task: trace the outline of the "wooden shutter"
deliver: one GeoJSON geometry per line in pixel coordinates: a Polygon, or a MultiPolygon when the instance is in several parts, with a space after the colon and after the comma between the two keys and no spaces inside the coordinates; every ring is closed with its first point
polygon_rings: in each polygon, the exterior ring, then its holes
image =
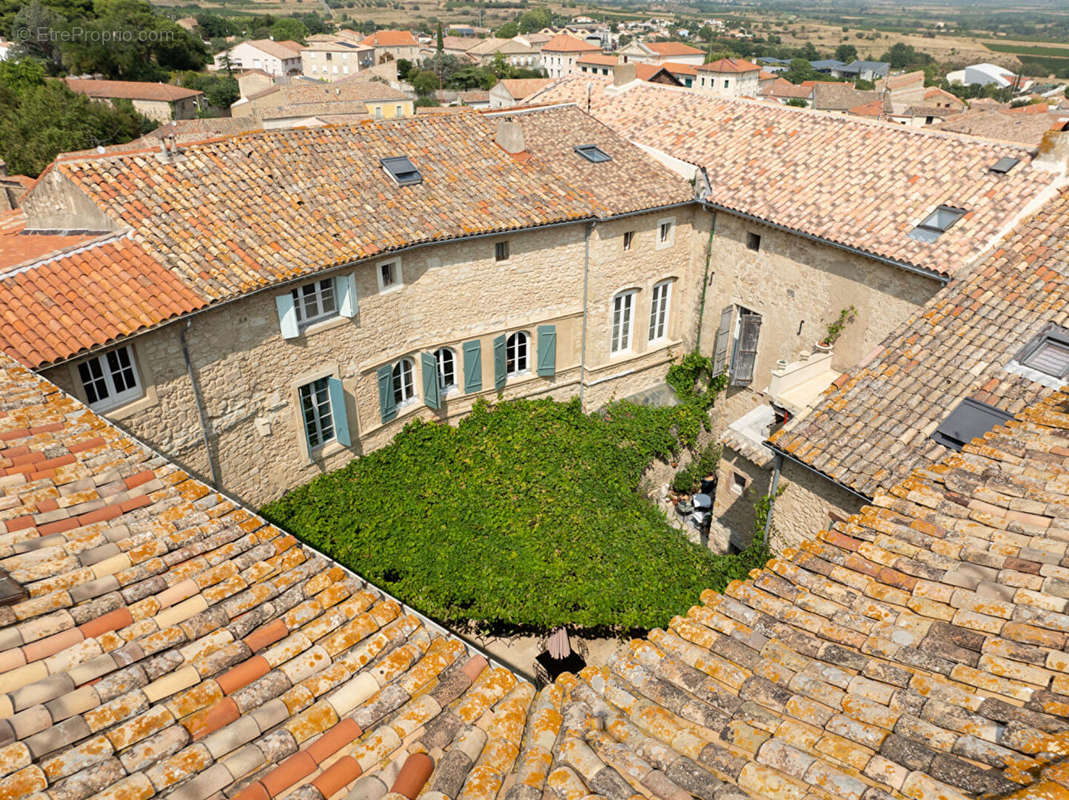
{"type": "Polygon", "coordinates": [[[393,419],[396,415],[396,408],[392,383],[392,366],[388,364],[380,367],[377,371],[377,375],[380,403],[381,421],[385,423],[393,419]]]}
{"type": "Polygon", "coordinates": [[[476,340],[464,343],[462,348],[463,352],[464,385],[465,391],[469,393],[481,391],[482,387],[481,342],[476,340]]]}
{"type": "Polygon", "coordinates": [[[506,342],[506,336],[502,335],[493,340],[494,365],[495,373],[495,389],[500,390],[504,387],[507,377],[506,342]]]}
{"type": "Polygon", "coordinates": [[[421,368],[424,403],[429,407],[435,410],[440,409],[440,395],[436,360],[433,353],[423,352],[421,356],[421,368]]]}
{"type": "Polygon", "coordinates": [[[551,377],[555,375],[556,335],[555,325],[543,325],[538,327],[537,375],[551,377]]]}
{"type": "Polygon", "coordinates": [[[730,341],[731,329],[734,307],[730,305],[723,309],[715,340],[713,359],[713,371],[716,376],[722,374],[728,366],[728,353],[730,341]]]}
{"type": "Polygon", "coordinates": [[[350,447],[352,443],[349,429],[344,390],[341,380],[331,377],[328,381],[328,391],[336,440],[346,447],[350,447]]]}
{"type": "Polygon", "coordinates": [[[337,300],[339,316],[350,318],[357,316],[358,307],[355,274],[350,273],[345,275],[338,276],[334,279],[335,293],[337,300]]]}
{"type": "Polygon", "coordinates": [[[297,314],[292,294],[288,291],[283,294],[276,296],[276,306],[278,314],[281,334],[285,339],[296,338],[299,334],[299,330],[297,314]]]}
{"type": "Polygon", "coordinates": [[[740,331],[732,367],[732,385],[747,385],[752,382],[754,374],[760,328],[762,319],[759,314],[743,314],[740,318],[740,331]]]}

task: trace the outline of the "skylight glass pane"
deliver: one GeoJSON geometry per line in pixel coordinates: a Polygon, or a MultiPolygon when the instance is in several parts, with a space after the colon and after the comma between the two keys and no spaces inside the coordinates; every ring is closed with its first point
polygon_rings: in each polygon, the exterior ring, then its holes
{"type": "Polygon", "coordinates": [[[589,161],[596,163],[600,163],[610,161],[611,157],[595,145],[585,145],[575,147],[575,151],[589,161]]]}
{"type": "Polygon", "coordinates": [[[1069,346],[1051,340],[1046,338],[1023,362],[1024,365],[1052,376],[1060,378],[1069,373],[1069,346]]]}
{"type": "Polygon", "coordinates": [[[422,175],[407,157],[402,156],[381,159],[382,166],[400,186],[418,184],[422,182],[422,175]]]}
{"type": "Polygon", "coordinates": [[[962,216],[962,212],[958,210],[943,206],[939,206],[922,224],[923,226],[937,229],[944,232],[962,216]]]}
{"type": "Polygon", "coordinates": [[[1019,163],[1020,159],[1006,156],[1001,158],[990,167],[991,172],[1001,173],[1003,174],[1008,172],[1019,163]]]}
{"type": "Polygon", "coordinates": [[[947,447],[960,451],[966,443],[967,444],[1010,419],[1012,415],[998,408],[966,397],[940,424],[930,437],[935,441],[947,447]]]}

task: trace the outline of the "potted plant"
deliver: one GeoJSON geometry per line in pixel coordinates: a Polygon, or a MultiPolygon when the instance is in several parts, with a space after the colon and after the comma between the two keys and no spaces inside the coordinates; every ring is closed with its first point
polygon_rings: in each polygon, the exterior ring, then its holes
{"type": "Polygon", "coordinates": [[[856,308],[852,305],[841,310],[838,316],[830,323],[826,326],[826,334],[816,346],[819,351],[824,352],[829,352],[832,348],[835,342],[841,335],[846,325],[854,321],[856,317],[856,308]]]}

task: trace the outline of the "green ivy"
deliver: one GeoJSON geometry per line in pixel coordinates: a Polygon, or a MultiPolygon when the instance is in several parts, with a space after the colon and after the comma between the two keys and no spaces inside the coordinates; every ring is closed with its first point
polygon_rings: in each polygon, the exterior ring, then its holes
{"type": "Polygon", "coordinates": [[[451,625],[476,624],[501,631],[547,631],[563,624],[608,633],[660,627],[693,604],[704,587],[719,589],[764,562],[764,553],[747,551],[736,556],[716,555],[686,540],[636,488],[650,460],[670,457],[695,440],[702,424],[690,404],[660,409],[616,401],[598,414],[583,414],[578,401],[563,403],[547,400],[514,400],[491,406],[481,401],[458,426],[420,421],[408,423],[391,444],[292,491],[264,508],[264,515],[414,607],[451,625]]]}

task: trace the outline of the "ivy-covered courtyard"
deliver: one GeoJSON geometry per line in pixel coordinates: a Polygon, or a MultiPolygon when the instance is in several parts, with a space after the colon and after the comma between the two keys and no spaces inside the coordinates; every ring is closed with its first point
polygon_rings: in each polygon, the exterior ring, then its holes
{"type": "Polygon", "coordinates": [[[499,631],[542,631],[565,625],[606,632],[661,626],[694,603],[704,587],[720,588],[763,563],[768,556],[760,540],[739,555],[716,555],[687,541],[637,489],[642,473],[654,458],[666,458],[696,440],[703,410],[690,403],[670,408],[651,408],[616,402],[601,414],[583,414],[578,402],[518,401],[479,405],[457,426],[413,421],[388,446],[290,492],[263,510],[269,518],[416,608],[454,626],[473,624],[499,631]]]}

